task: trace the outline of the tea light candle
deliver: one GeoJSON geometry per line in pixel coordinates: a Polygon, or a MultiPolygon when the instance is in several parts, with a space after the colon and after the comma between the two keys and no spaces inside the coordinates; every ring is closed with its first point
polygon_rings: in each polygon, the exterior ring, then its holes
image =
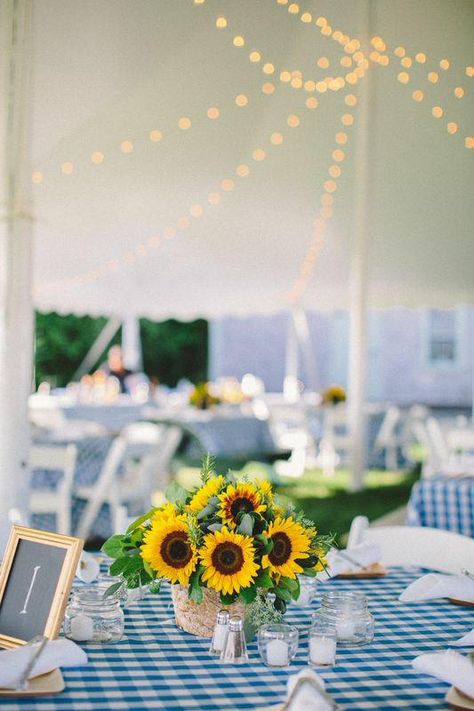
{"type": "Polygon", "coordinates": [[[336,641],[334,638],[322,636],[314,636],[310,638],[309,653],[309,657],[310,663],[319,666],[329,666],[334,664],[336,652],[336,641]]]}
{"type": "Polygon", "coordinates": [[[70,637],[76,641],[86,641],[92,639],[94,630],[93,620],[88,615],[80,614],[71,619],[70,630],[70,637]]]}
{"type": "Polygon", "coordinates": [[[285,641],[278,639],[273,639],[268,642],[266,649],[267,664],[271,666],[281,666],[279,667],[287,666],[289,662],[289,654],[288,645],[285,641]]]}

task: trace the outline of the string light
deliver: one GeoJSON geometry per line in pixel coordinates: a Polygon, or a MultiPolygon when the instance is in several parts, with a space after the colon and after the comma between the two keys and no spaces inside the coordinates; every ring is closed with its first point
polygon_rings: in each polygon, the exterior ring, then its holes
{"type": "Polygon", "coordinates": [[[244,46],[245,45],[245,41],[243,37],[241,36],[235,36],[233,39],[233,45],[236,47],[240,48],[244,46]]]}
{"type": "Polygon", "coordinates": [[[449,134],[455,134],[458,130],[458,124],[455,122],[448,122],[446,127],[449,134]]]}
{"type": "Polygon", "coordinates": [[[240,177],[244,177],[248,176],[250,172],[250,167],[246,164],[241,164],[237,166],[236,170],[236,174],[240,177]]]}
{"type": "Polygon", "coordinates": [[[252,63],[256,63],[260,62],[261,58],[261,56],[259,52],[257,51],[251,51],[249,55],[249,59],[252,63]]]}
{"type": "Polygon", "coordinates": [[[74,167],[72,162],[64,162],[61,167],[61,172],[66,175],[70,175],[74,172],[74,167]]]}
{"type": "Polygon", "coordinates": [[[121,152],[125,154],[129,154],[132,152],[134,147],[132,142],[128,140],[125,140],[120,144],[120,148],[121,152]]]}
{"type": "Polygon", "coordinates": [[[267,82],[263,84],[262,88],[262,92],[268,95],[271,94],[275,93],[275,86],[272,82],[267,82]]]}
{"type": "Polygon", "coordinates": [[[216,120],[220,115],[219,109],[216,107],[210,107],[207,111],[207,117],[212,120],[216,120]]]}
{"type": "Polygon", "coordinates": [[[32,174],[31,179],[34,184],[39,184],[43,182],[44,177],[42,172],[38,171],[34,171],[32,174]]]}
{"type": "Polygon", "coordinates": [[[271,134],[270,140],[273,145],[280,145],[282,144],[284,139],[282,134],[279,132],[275,132],[271,134]]]}
{"type": "Polygon", "coordinates": [[[216,20],[216,27],[222,29],[227,27],[227,21],[225,17],[218,17],[216,20]]]}
{"type": "Polygon", "coordinates": [[[240,94],[235,97],[235,102],[238,107],[243,107],[247,106],[248,102],[248,99],[246,95],[240,94]]]}
{"type": "Polygon", "coordinates": [[[288,126],[292,128],[298,127],[300,123],[300,120],[298,116],[294,114],[292,114],[288,116],[287,121],[288,126]]]}
{"type": "Polygon", "coordinates": [[[150,132],[149,136],[151,141],[153,142],[157,142],[161,141],[163,136],[161,131],[155,129],[150,132]]]}
{"type": "Polygon", "coordinates": [[[439,106],[434,106],[432,109],[432,113],[433,117],[437,118],[441,118],[443,115],[443,111],[441,107],[439,106]]]}
{"type": "Polygon", "coordinates": [[[188,130],[191,126],[191,120],[187,117],[181,117],[178,121],[178,125],[181,130],[188,130]]]}
{"type": "Polygon", "coordinates": [[[456,98],[463,98],[465,93],[463,88],[461,87],[456,87],[454,90],[454,94],[456,98]]]}

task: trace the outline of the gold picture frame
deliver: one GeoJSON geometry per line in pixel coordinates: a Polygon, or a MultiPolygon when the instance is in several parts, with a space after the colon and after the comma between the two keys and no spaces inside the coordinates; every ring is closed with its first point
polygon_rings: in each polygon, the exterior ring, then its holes
{"type": "Polygon", "coordinates": [[[58,636],[83,545],[83,539],[14,525],[11,531],[0,570],[0,648],[12,648],[25,644],[31,637],[41,634],[52,640],[58,636]]]}

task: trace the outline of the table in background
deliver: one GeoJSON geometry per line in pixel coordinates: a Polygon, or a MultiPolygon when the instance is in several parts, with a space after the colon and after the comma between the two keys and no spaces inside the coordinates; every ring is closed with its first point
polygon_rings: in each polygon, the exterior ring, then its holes
{"type": "Polygon", "coordinates": [[[474,476],[461,477],[457,476],[437,476],[429,478],[422,479],[413,486],[407,509],[407,525],[431,527],[453,531],[474,538],[474,476]]]}
{"type": "MultiPolygon", "coordinates": [[[[209,711],[247,709],[257,709],[279,703],[284,699],[288,676],[297,672],[307,664],[308,639],[302,638],[296,659],[288,670],[272,670],[260,662],[255,641],[249,645],[250,663],[242,665],[224,665],[208,655],[209,640],[199,639],[180,631],[174,623],[168,587],[157,597],[150,596],[126,610],[126,637],[116,645],[85,646],[89,659],[89,666],[63,671],[67,690],[54,697],[0,702],[4,709],[54,710],[109,709],[149,709],[209,711]]],[[[385,578],[365,581],[333,581],[320,585],[320,592],[328,587],[366,592],[376,623],[376,632],[374,642],[361,648],[338,649],[336,668],[322,671],[329,692],[345,711],[400,709],[437,711],[448,707],[443,701],[448,685],[428,676],[416,673],[411,667],[411,661],[420,653],[441,651],[472,628],[472,610],[453,605],[444,600],[405,604],[398,601],[399,595],[406,586],[421,574],[417,569],[393,569],[385,578]]],[[[285,619],[302,627],[310,621],[311,609],[291,607],[285,619]]]]}

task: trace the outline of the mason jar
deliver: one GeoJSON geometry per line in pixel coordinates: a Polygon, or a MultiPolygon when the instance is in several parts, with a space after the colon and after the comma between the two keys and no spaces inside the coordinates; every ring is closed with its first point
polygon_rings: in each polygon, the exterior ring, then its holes
{"type": "Polygon", "coordinates": [[[111,643],[119,641],[123,637],[124,627],[124,615],[120,605],[120,599],[114,596],[104,597],[103,590],[97,586],[85,586],[73,591],[71,598],[65,612],[64,623],[64,633],[66,637],[77,642],[98,643],[111,643]]]}
{"type": "Polygon", "coordinates": [[[366,595],[360,592],[330,591],[323,594],[320,608],[313,615],[313,622],[322,621],[335,628],[338,645],[348,647],[365,645],[373,640],[374,634],[374,618],[368,609],[366,595]]]}

